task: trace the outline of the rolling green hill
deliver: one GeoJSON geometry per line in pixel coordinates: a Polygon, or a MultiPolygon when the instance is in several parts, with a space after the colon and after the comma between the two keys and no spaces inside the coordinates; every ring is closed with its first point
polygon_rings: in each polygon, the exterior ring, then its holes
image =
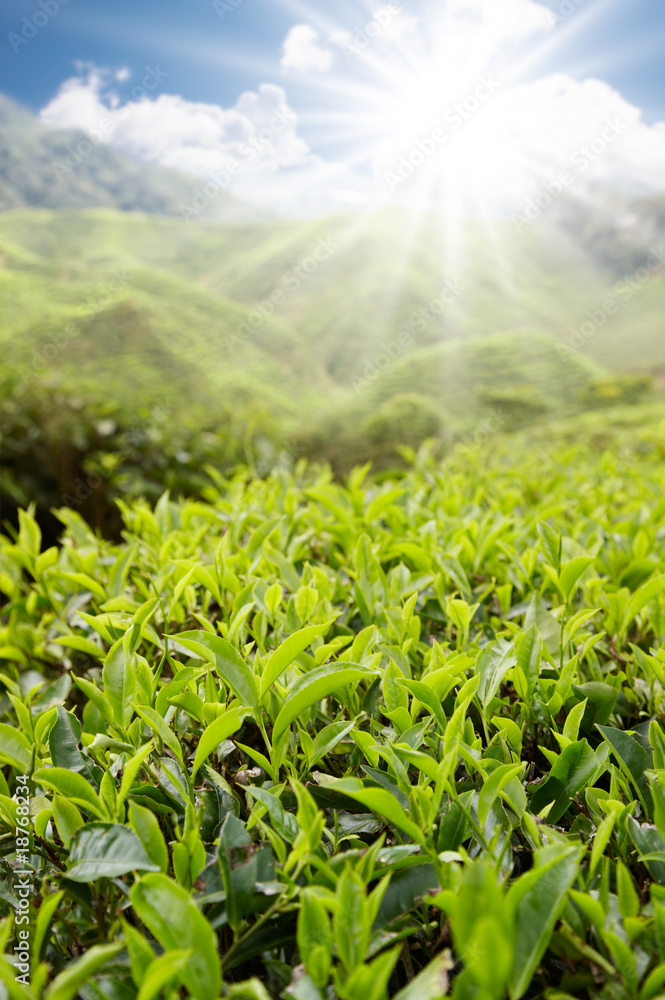
{"type": "MultiPolygon", "coordinates": [[[[147,357],[148,385],[154,385],[153,347],[172,381],[172,364],[179,366],[176,383],[206,371],[198,393],[211,386],[241,385],[240,368],[265,393],[272,381],[292,399],[291,371],[298,382],[306,365],[314,392],[345,393],[373,370],[386,346],[402,362],[380,393],[397,381],[402,391],[423,389],[410,383],[409,370],[428,368],[430,357],[442,357],[448,374],[462,361],[455,351],[416,355],[460,338],[536,332],[573,346],[583,365],[587,358],[616,372],[651,372],[665,381],[665,348],[661,321],[665,264],[665,197],[628,201],[611,192],[596,191],[593,201],[564,198],[556,206],[560,221],[555,225],[543,215],[530,226],[516,226],[512,219],[454,221],[397,208],[304,221],[268,220],[226,193],[209,206],[224,224],[185,223],[180,217],[182,203],[191,200],[195,179],[133,160],[108,145],[95,147],[75,168],[55,175],[54,166],[83,135],[46,128],[26,109],[0,94],[0,211],[0,229],[7,303],[2,335],[12,362],[25,357],[82,302],[98,301],[115,272],[130,276],[116,298],[130,301],[116,347],[125,368],[147,357]],[[257,325],[228,352],[235,330],[258,304],[268,303],[257,325]],[[661,259],[643,280],[639,270],[660,246],[661,259]],[[608,297],[616,299],[616,311],[603,315],[608,297]]],[[[94,361],[102,347],[90,345],[100,324],[109,345],[115,312],[86,325],[92,335],[76,360],[77,374],[86,379],[86,357],[94,361]]],[[[51,370],[67,364],[63,353],[51,370]]]]}
{"type": "MultiPolygon", "coordinates": [[[[502,431],[544,419],[570,416],[590,406],[641,400],[649,386],[626,375],[663,377],[663,267],[659,264],[633,281],[630,297],[617,293],[617,259],[611,267],[569,229],[543,222],[518,234],[509,219],[490,231],[473,219],[458,230],[434,216],[413,220],[401,209],[304,221],[251,222],[245,225],[193,224],[162,216],[103,209],[18,209],[0,214],[0,294],[5,305],[0,333],[5,493],[17,503],[36,497],[45,507],[68,492],[89,466],[105,465],[107,481],[135,491],[197,490],[205,461],[223,465],[238,460],[269,466],[286,453],[330,460],[340,473],[355,462],[394,465],[401,445],[415,446],[432,434],[444,441],[475,434],[492,419],[502,431]],[[580,337],[576,331],[614,296],[618,307],[580,337]],[[168,423],[156,429],[152,415],[156,407],[168,413],[168,423]]],[[[634,246],[624,259],[635,265],[634,246]]]]}
{"type": "Polygon", "coordinates": [[[28,353],[53,326],[68,319],[82,302],[98,302],[115,274],[125,282],[116,297],[134,302],[142,342],[148,335],[166,343],[166,357],[172,353],[185,368],[202,366],[215,385],[242,356],[244,370],[268,358],[279,385],[284,385],[284,372],[305,364],[311,385],[330,389],[330,380],[345,392],[367,373],[386,346],[401,347],[398,360],[461,338],[535,332],[577,346],[576,354],[619,372],[658,370],[663,354],[661,314],[664,290],[662,264],[628,286],[607,268],[564,229],[544,224],[517,234],[509,221],[495,226],[491,243],[482,224],[469,222],[459,237],[436,218],[424,218],[404,241],[408,218],[398,209],[373,216],[340,216],[305,222],[273,222],[243,226],[191,225],[171,219],[101,210],[54,212],[20,210],[1,215],[3,274],[9,308],[2,335],[12,358],[28,353]],[[594,331],[578,334],[589,316],[596,316],[594,331]],[[616,313],[603,316],[604,302],[616,298],[616,313]]]}

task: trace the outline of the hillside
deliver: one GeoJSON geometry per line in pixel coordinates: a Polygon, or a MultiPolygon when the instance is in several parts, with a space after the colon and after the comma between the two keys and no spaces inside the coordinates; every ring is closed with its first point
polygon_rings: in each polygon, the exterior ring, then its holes
{"type": "MultiPolygon", "coordinates": [[[[518,332],[543,334],[573,346],[578,355],[617,372],[652,372],[665,381],[662,317],[665,231],[665,197],[628,201],[609,191],[597,191],[592,202],[569,197],[558,201],[556,224],[543,214],[528,227],[509,219],[455,221],[395,208],[297,222],[260,219],[256,210],[225,193],[208,205],[198,222],[183,223],[181,207],[191,201],[196,179],[131,159],[108,145],[98,146],[71,168],[66,166],[67,150],[84,139],[83,134],[47,129],[26,109],[0,94],[0,231],[6,272],[24,277],[11,292],[3,341],[21,341],[23,355],[83,297],[97,299],[106,276],[116,268],[131,274],[131,295],[137,299],[137,328],[166,342],[165,365],[173,350],[182,369],[203,367],[216,384],[221,368],[237,367],[219,348],[247,314],[241,310],[277,297],[249,340],[264,353],[271,316],[291,340],[286,365],[290,368],[306,355],[318,382],[319,370],[345,393],[365,379],[386,347],[401,360],[457,339],[518,332]],[[610,296],[618,306],[610,316],[602,310],[610,296]],[[644,280],[638,269],[656,261],[644,280]],[[33,215],[27,208],[57,210],[33,215]]],[[[246,342],[234,345],[246,371],[262,364],[246,342]]],[[[429,353],[414,359],[414,370],[428,365],[429,353]]],[[[400,377],[409,389],[408,363],[400,365],[400,377]]],[[[274,373],[283,385],[282,363],[274,373]]]]}
{"type": "Polygon", "coordinates": [[[122,296],[144,300],[156,312],[149,324],[189,364],[199,358],[214,379],[228,362],[229,339],[258,303],[259,313],[234,346],[236,353],[268,349],[276,329],[289,330],[298,351],[289,350],[285,361],[290,367],[305,350],[309,364],[346,391],[365,376],[387,344],[402,357],[458,339],[515,332],[536,332],[576,346],[578,355],[617,371],[655,371],[662,363],[663,264],[634,280],[628,297],[627,285],[610,270],[564,228],[543,223],[517,235],[509,221],[495,225],[491,244],[482,225],[471,221],[457,234],[436,217],[423,218],[404,244],[407,220],[399,209],[370,216],[339,216],[307,222],[275,222],[237,226],[187,225],[178,220],[106,211],[32,213],[24,210],[2,215],[4,280],[11,284],[10,313],[2,337],[25,351],[39,341],[39,326],[66,319],[82,300],[99,298],[98,290],[116,271],[128,277],[122,296]],[[604,316],[601,309],[610,296],[617,300],[616,313],[604,316]],[[589,315],[596,316],[596,329],[578,334],[589,315]],[[209,349],[217,350],[218,364],[210,365],[209,349]]]}
{"type": "MultiPolygon", "coordinates": [[[[5,304],[0,332],[5,517],[15,517],[15,506],[35,499],[43,512],[91,475],[102,475],[104,488],[87,499],[86,517],[105,524],[109,497],[122,493],[196,492],[204,487],[206,462],[223,467],[241,460],[265,469],[299,455],[331,461],[337,474],[366,461],[388,468],[401,461],[400,448],[433,436],[444,444],[492,428],[509,431],[534,422],[573,415],[593,406],[645,400],[651,377],[660,391],[665,373],[662,332],[663,270],[661,263],[634,282],[629,301],[617,293],[617,256],[612,267],[593,252],[594,234],[579,238],[565,227],[543,222],[519,234],[508,219],[489,230],[470,219],[460,231],[433,215],[413,221],[398,209],[371,215],[342,215],[320,220],[237,224],[188,224],[179,219],[107,209],[17,209],[0,215],[0,293],[5,304]],[[600,312],[601,324],[582,327],[611,297],[619,303],[612,314],[600,312]],[[168,414],[157,425],[155,411],[168,414]]],[[[635,246],[629,246],[623,259],[635,264],[635,246]]]]}

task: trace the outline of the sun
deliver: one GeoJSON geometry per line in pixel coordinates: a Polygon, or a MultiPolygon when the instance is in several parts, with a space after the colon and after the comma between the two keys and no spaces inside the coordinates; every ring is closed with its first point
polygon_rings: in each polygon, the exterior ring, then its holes
{"type": "MultiPolygon", "coordinates": [[[[312,112],[306,123],[315,127],[322,149],[344,148],[344,165],[364,183],[370,202],[379,205],[397,201],[480,215],[502,213],[550,180],[542,150],[547,145],[535,98],[540,63],[578,28],[572,22],[553,32],[556,15],[537,0],[449,0],[420,12],[415,30],[415,17],[390,22],[386,12],[382,31],[365,31],[342,43],[350,46],[344,66],[339,59],[336,71],[313,83],[320,97],[321,113],[312,112]]],[[[344,29],[327,24],[320,32],[344,40],[344,29]]]]}
{"type": "MultiPolygon", "coordinates": [[[[301,122],[309,131],[312,148],[327,163],[335,162],[336,173],[328,172],[326,195],[353,218],[353,230],[372,227],[374,214],[398,208],[403,229],[401,248],[405,275],[422,241],[434,233],[435,250],[429,257],[441,271],[442,288],[449,276],[471,274],[473,257],[481,246],[508,295],[513,294],[522,277],[515,265],[515,219],[524,215],[530,200],[549,190],[574,159],[576,144],[586,142],[607,125],[607,115],[624,100],[600,79],[590,79],[587,66],[576,73],[548,69],[563,62],[562,51],[580,31],[589,32],[608,0],[602,0],[563,21],[539,0],[439,0],[419,7],[417,23],[394,24],[390,37],[369,30],[353,35],[330,19],[311,18],[322,38],[343,40],[345,59],[337,58],[333,70],[308,78],[307,111],[301,122]]],[[[576,197],[593,199],[593,171],[572,175],[576,197]]],[[[601,165],[611,177],[611,155],[601,165]]],[[[296,4],[302,17],[302,0],[285,0],[296,4]]],[[[555,223],[555,205],[548,220],[555,223]]]]}

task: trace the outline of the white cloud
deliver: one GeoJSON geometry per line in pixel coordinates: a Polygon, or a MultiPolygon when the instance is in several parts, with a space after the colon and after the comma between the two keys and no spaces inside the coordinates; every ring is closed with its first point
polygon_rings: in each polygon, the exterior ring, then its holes
{"type": "Polygon", "coordinates": [[[595,182],[622,188],[660,188],[665,174],[665,123],[651,126],[644,122],[641,111],[605,82],[592,79],[578,81],[564,74],[556,74],[535,82],[514,87],[498,97],[488,132],[488,151],[493,161],[497,182],[509,190],[508,177],[512,178],[514,187],[522,190],[549,183],[561,171],[569,171],[579,183],[595,182]]]}
{"type": "Polygon", "coordinates": [[[413,35],[419,23],[419,18],[406,12],[401,3],[396,1],[375,9],[370,20],[352,29],[335,29],[329,32],[329,41],[342,49],[347,65],[356,57],[369,55],[372,51],[374,43],[378,40],[391,43],[401,42],[406,36],[413,35]]]}
{"type": "Polygon", "coordinates": [[[650,125],[643,120],[641,111],[603,81],[591,79],[580,81],[562,73],[536,81],[501,88],[482,105],[472,99],[467,103],[456,94],[461,104],[449,103],[444,114],[429,118],[428,126],[393,143],[387,142],[373,160],[375,181],[399,198],[439,200],[447,194],[458,201],[459,207],[468,209],[474,201],[498,211],[517,210],[533,195],[557,182],[563,173],[579,193],[594,183],[631,194],[664,189],[665,172],[665,123],[650,125]],[[433,139],[435,128],[446,138],[439,142],[433,139]]]}
{"type": "MultiPolygon", "coordinates": [[[[231,108],[191,101],[165,92],[167,84],[154,81],[142,92],[147,77],[109,72],[81,63],[76,77],[66,81],[40,115],[46,124],[98,132],[106,120],[104,140],[139,158],[207,177],[234,161],[241,166],[232,188],[240,196],[288,212],[314,212],[397,199],[451,205],[461,210],[479,207],[505,212],[523,209],[527,199],[554,182],[562,171],[569,171],[579,192],[593,182],[631,194],[665,188],[665,123],[647,124],[640,110],[602,80],[579,80],[562,73],[534,79],[536,60],[527,61],[531,80],[519,79],[520,46],[531,36],[538,42],[556,22],[550,10],[534,0],[450,0],[434,19],[416,23],[406,14],[395,46],[378,44],[367,60],[337,60],[344,86],[332,74],[327,78],[334,98],[333,132],[348,151],[348,159],[314,155],[299,132],[299,124],[282,87],[267,83],[241,95],[231,108]],[[396,186],[387,187],[385,176],[437,129],[446,133],[447,140],[396,186]],[[481,79],[490,77],[501,84],[487,100],[472,101],[481,79]],[[469,110],[457,123],[445,115],[467,100],[469,110]],[[356,71],[359,75],[358,91],[353,89],[356,71]]],[[[285,42],[283,64],[304,73],[331,69],[334,56],[325,48],[349,38],[331,30],[323,34],[305,24],[294,27],[285,42]]],[[[390,10],[399,14],[399,3],[373,11],[390,10]]],[[[321,123],[330,110],[322,106],[321,123]]]]}
{"type": "Polygon", "coordinates": [[[494,44],[519,41],[529,37],[537,32],[550,27],[556,22],[556,16],[552,11],[533,0],[449,0],[447,11],[456,19],[460,27],[465,25],[473,31],[491,39],[494,44]]]}
{"type": "Polygon", "coordinates": [[[217,105],[188,101],[177,95],[163,94],[152,96],[161,85],[159,66],[150,80],[147,73],[138,85],[126,94],[118,94],[111,74],[96,67],[85,66],[82,74],[64,82],[55,97],[41,112],[41,120],[50,127],[82,129],[136,157],[204,177],[226,168],[232,160],[239,164],[241,175],[265,174],[318,162],[297,132],[298,117],[288,105],[284,89],[275,85],[263,83],[256,92],[243,92],[234,107],[226,109],[217,105]]]}
{"type": "Polygon", "coordinates": [[[377,137],[371,161],[377,188],[384,188],[384,197],[448,204],[463,210],[480,206],[500,211],[520,209],[528,198],[557,181],[561,172],[567,172],[579,193],[595,183],[627,193],[661,190],[665,187],[665,123],[647,124],[640,111],[607,83],[594,79],[578,80],[563,72],[522,83],[515,72],[514,46],[535,34],[547,32],[557,21],[551,10],[531,0],[449,0],[443,16],[430,26],[433,42],[430,57],[424,48],[415,79],[396,79],[392,92],[380,98],[371,115],[373,122],[385,122],[385,133],[377,137]],[[496,92],[480,101],[474,98],[482,78],[497,82],[496,92]]]}
{"type": "Polygon", "coordinates": [[[391,41],[413,33],[420,21],[416,16],[408,14],[403,8],[395,9],[397,5],[389,5],[381,8],[374,12],[374,19],[381,28],[380,34],[383,39],[391,41]]]}
{"type": "Polygon", "coordinates": [[[283,44],[283,52],[281,60],[281,66],[286,69],[290,69],[300,73],[319,72],[326,72],[332,67],[334,60],[334,53],[319,44],[320,35],[312,26],[305,24],[300,24],[291,28],[283,44]]]}

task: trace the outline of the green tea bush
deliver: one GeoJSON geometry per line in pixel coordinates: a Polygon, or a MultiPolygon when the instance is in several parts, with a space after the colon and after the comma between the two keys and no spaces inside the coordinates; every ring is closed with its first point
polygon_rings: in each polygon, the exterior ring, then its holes
{"type": "MultiPolygon", "coordinates": [[[[4,499],[3,516],[16,525],[19,507],[35,502],[37,518],[46,535],[53,541],[60,526],[49,512],[51,507],[70,506],[105,535],[118,535],[123,525],[114,502],[117,498],[146,497],[154,503],[166,489],[181,495],[198,495],[208,480],[203,469],[207,461],[226,468],[254,457],[245,447],[249,427],[255,424],[249,411],[240,413],[220,404],[205,422],[184,414],[182,404],[155,393],[132,406],[105,400],[85,392],[77,392],[53,379],[26,385],[5,382],[2,387],[2,468],[0,472],[0,489],[4,499]]],[[[262,435],[269,431],[257,421],[262,435]]]]}
{"type": "Polygon", "coordinates": [[[548,404],[535,388],[527,386],[510,390],[499,387],[484,390],[480,395],[481,401],[495,412],[501,414],[505,429],[517,429],[543,418],[548,412],[548,404]]]}
{"type": "Polygon", "coordinates": [[[602,407],[615,406],[619,404],[636,405],[648,401],[654,391],[654,379],[649,375],[619,375],[594,381],[584,388],[582,395],[582,401],[586,407],[602,407]]]}
{"type": "Polygon", "coordinates": [[[428,399],[415,393],[400,393],[390,398],[365,420],[364,431],[367,438],[375,452],[383,458],[395,454],[400,446],[418,447],[424,440],[436,437],[441,431],[443,426],[443,415],[440,409],[428,399]]]}
{"type": "Polygon", "coordinates": [[[597,455],[578,443],[516,449],[512,439],[458,448],[443,465],[414,453],[412,468],[390,480],[357,468],[341,486],[326,469],[298,466],[258,479],[246,469],[213,477],[199,500],[119,501],[124,527],[120,544],[101,539],[72,507],[57,511],[64,530],[59,545],[44,549],[32,511],[22,511],[18,533],[1,539],[0,734],[0,983],[10,1000],[274,998],[364,1000],[467,1000],[660,997],[665,990],[665,472],[663,426],[649,430],[649,448],[597,455]]]}

